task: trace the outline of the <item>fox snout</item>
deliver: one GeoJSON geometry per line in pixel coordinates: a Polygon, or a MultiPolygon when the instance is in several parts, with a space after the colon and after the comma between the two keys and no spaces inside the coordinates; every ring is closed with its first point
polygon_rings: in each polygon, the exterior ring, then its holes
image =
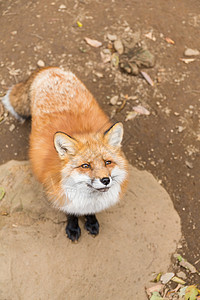
{"type": "Polygon", "coordinates": [[[110,182],[110,178],[108,177],[104,177],[100,179],[101,183],[102,183],[107,186],[110,182]]]}
{"type": "Polygon", "coordinates": [[[96,178],[92,180],[92,186],[93,188],[98,190],[108,188],[110,188],[112,184],[112,178],[110,177],[103,177],[101,178],[96,178]]]}

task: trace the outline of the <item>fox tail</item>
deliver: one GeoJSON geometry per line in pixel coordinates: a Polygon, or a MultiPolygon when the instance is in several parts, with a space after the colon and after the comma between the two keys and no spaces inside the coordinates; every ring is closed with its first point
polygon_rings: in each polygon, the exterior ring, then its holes
{"type": "Polygon", "coordinates": [[[27,81],[21,82],[13,86],[7,91],[6,95],[2,98],[2,102],[5,108],[17,119],[22,122],[26,119],[31,116],[31,99],[30,95],[31,85],[35,76],[35,74],[31,76],[26,80],[27,81]]]}

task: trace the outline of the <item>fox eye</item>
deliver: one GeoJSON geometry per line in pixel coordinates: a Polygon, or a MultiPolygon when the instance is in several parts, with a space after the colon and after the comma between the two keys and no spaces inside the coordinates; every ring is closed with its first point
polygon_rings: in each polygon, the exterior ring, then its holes
{"type": "Polygon", "coordinates": [[[108,161],[105,161],[105,165],[108,165],[112,163],[110,160],[106,160],[108,161]]]}
{"type": "Polygon", "coordinates": [[[83,168],[90,168],[91,167],[90,164],[85,164],[87,163],[83,164],[80,166],[83,168]]]}

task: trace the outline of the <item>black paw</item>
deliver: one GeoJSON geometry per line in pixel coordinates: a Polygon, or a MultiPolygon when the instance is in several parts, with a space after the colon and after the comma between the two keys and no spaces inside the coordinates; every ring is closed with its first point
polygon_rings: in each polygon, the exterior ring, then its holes
{"type": "Polygon", "coordinates": [[[74,242],[74,241],[78,241],[79,238],[81,234],[81,230],[79,226],[75,228],[71,228],[68,224],[66,227],[66,233],[69,239],[74,242]]]}
{"type": "Polygon", "coordinates": [[[66,229],[66,233],[69,239],[74,242],[78,240],[81,234],[81,230],[78,224],[78,218],[76,216],[72,215],[68,215],[67,218],[68,223],[67,224],[66,229]]]}
{"type": "Polygon", "coordinates": [[[95,215],[87,215],[86,218],[85,227],[88,232],[92,235],[96,235],[94,236],[98,235],[99,231],[99,224],[98,220],[97,220],[95,215]]]}

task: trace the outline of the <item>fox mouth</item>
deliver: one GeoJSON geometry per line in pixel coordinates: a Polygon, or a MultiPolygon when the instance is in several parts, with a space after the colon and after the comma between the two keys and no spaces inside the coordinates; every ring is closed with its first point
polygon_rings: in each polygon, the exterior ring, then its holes
{"type": "Polygon", "coordinates": [[[89,184],[87,184],[89,187],[96,191],[103,192],[104,192],[108,191],[110,187],[96,188],[89,184]]]}
{"type": "Polygon", "coordinates": [[[105,192],[109,190],[109,187],[104,187],[106,188],[102,188],[96,189],[96,188],[94,189],[101,192],[105,192]]]}

